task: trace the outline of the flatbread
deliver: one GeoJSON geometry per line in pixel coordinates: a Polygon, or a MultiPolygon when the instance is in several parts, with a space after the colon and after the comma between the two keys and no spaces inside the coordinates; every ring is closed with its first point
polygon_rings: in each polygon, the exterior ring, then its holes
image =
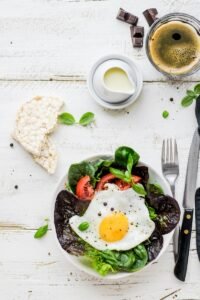
{"type": "Polygon", "coordinates": [[[16,121],[16,125],[14,130],[13,137],[29,152],[34,155],[39,156],[43,150],[45,137],[46,135],[51,133],[55,128],[57,124],[57,117],[63,103],[59,98],[51,97],[42,97],[38,96],[22,105],[17,114],[16,121]]]}
{"type": "Polygon", "coordinates": [[[55,146],[53,144],[48,136],[46,136],[45,139],[44,144],[43,144],[40,156],[33,155],[34,160],[45,169],[46,169],[48,173],[53,174],[55,171],[57,165],[58,157],[55,146]]]}

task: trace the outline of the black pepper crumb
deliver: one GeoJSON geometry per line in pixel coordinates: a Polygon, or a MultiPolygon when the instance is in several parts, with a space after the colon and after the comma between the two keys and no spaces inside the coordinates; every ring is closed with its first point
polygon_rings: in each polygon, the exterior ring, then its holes
{"type": "Polygon", "coordinates": [[[49,251],[48,253],[49,257],[51,254],[49,251]]]}
{"type": "Polygon", "coordinates": [[[49,81],[53,81],[52,77],[51,79],[50,77],[49,81]]]}
{"type": "Polygon", "coordinates": [[[114,211],[114,209],[115,208],[111,207],[111,211],[114,211]]]}
{"type": "Polygon", "coordinates": [[[175,100],[171,97],[169,100],[172,102],[175,100]]]}
{"type": "Polygon", "coordinates": [[[10,44],[13,44],[12,40],[11,42],[10,40],[10,44]]]}
{"type": "Polygon", "coordinates": [[[31,177],[32,177],[32,174],[28,175],[31,177]]]}
{"type": "Polygon", "coordinates": [[[10,147],[13,148],[14,146],[14,144],[12,143],[10,143],[10,147]]]}
{"type": "Polygon", "coordinates": [[[179,87],[177,87],[177,90],[179,90],[179,87]]]}
{"type": "Polygon", "coordinates": [[[98,216],[101,216],[102,215],[100,211],[98,214],[98,216]]]}
{"type": "Polygon", "coordinates": [[[107,202],[104,202],[103,205],[106,206],[107,206],[107,202]]]}
{"type": "Polygon", "coordinates": [[[125,113],[129,114],[131,112],[128,111],[125,113]]]}
{"type": "Polygon", "coordinates": [[[14,188],[17,189],[18,189],[18,185],[15,185],[14,188]]]}
{"type": "Polygon", "coordinates": [[[71,277],[73,274],[71,271],[70,273],[71,277]]]}

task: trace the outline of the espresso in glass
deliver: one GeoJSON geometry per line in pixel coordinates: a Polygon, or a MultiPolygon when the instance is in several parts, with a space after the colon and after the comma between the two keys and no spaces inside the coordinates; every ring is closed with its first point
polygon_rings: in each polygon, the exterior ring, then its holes
{"type": "Polygon", "coordinates": [[[178,14],[172,14],[164,17],[164,20],[157,21],[154,28],[150,30],[151,34],[149,34],[148,41],[147,49],[150,60],[156,68],[165,74],[181,76],[182,75],[188,75],[194,73],[200,66],[200,46],[199,21],[195,19],[198,26],[194,26],[194,24],[188,19],[188,15],[183,14],[182,16],[187,16],[187,20],[185,19],[181,19],[178,14]],[[173,19],[172,16],[177,15],[173,19]]]}

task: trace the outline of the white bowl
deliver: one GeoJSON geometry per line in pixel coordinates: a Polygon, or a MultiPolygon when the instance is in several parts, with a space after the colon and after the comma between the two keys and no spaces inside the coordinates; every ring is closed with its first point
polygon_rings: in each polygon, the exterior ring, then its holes
{"type": "Polygon", "coordinates": [[[121,109],[122,109],[130,105],[135,102],[138,98],[141,92],[143,86],[143,82],[142,73],[140,69],[133,60],[132,60],[128,57],[122,55],[116,54],[111,54],[103,57],[96,61],[93,65],[89,72],[87,80],[87,84],[89,92],[94,100],[100,105],[106,108],[114,110],[121,109]],[[126,100],[119,103],[110,103],[106,101],[98,95],[94,87],[94,75],[98,67],[102,64],[109,60],[120,60],[123,62],[128,64],[132,72],[133,80],[136,84],[136,88],[135,93],[126,100]]]}
{"type": "MultiPolygon", "coordinates": [[[[134,276],[135,273],[141,272],[147,268],[153,263],[158,260],[165,251],[170,242],[173,235],[174,230],[168,234],[163,235],[164,241],[163,246],[159,254],[156,259],[149,263],[143,268],[139,271],[130,273],[131,272],[121,272],[114,274],[110,274],[104,277],[101,276],[94,270],[88,265],[84,264],[84,260],[80,257],[78,257],[68,254],[61,246],[58,240],[55,227],[54,220],[54,211],[56,199],[58,194],[61,190],[65,189],[65,184],[67,180],[67,175],[64,175],[61,179],[57,187],[53,196],[51,222],[54,238],[55,236],[56,243],[66,259],[68,261],[78,268],[78,269],[96,277],[101,278],[116,280],[124,278],[130,276],[134,276]]],[[[141,162],[138,165],[148,166],[149,170],[150,182],[157,183],[161,185],[163,189],[165,194],[172,195],[170,188],[166,180],[151,167],[145,163],[141,162]]],[[[97,155],[89,157],[84,161],[92,161],[100,158],[107,159],[111,158],[113,156],[108,154],[109,155],[97,155]]]]}

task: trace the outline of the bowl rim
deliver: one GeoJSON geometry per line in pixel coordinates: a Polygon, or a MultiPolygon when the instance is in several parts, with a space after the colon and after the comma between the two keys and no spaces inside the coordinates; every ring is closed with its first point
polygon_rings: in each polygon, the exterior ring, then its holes
{"type": "MultiPolygon", "coordinates": [[[[57,184],[53,194],[51,208],[51,217],[50,219],[51,227],[56,244],[62,253],[66,260],[74,266],[80,271],[84,272],[89,275],[95,277],[99,279],[110,280],[117,280],[129,277],[140,272],[141,272],[157,261],[164,253],[169,245],[171,239],[173,235],[175,228],[169,233],[163,236],[164,239],[163,246],[160,252],[156,258],[152,261],[148,263],[145,267],[141,269],[136,272],[120,272],[108,275],[104,277],[100,275],[94,270],[92,268],[88,268],[81,263],[78,260],[72,259],[76,257],[68,253],[63,249],[58,240],[55,226],[54,221],[54,216],[55,204],[57,197],[58,193],[62,190],[61,185],[67,178],[68,172],[63,176],[62,176],[57,184]],[[166,237],[168,241],[165,241],[166,237]]],[[[163,182],[165,186],[162,186],[168,195],[172,197],[172,193],[169,185],[163,175],[162,175],[148,164],[143,162],[144,161],[139,161],[138,165],[142,165],[147,167],[163,182]]],[[[89,161],[104,157],[113,157],[113,154],[109,153],[104,154],[94,154],[80,161],[89,161]]],[[[64,185],[63,188],[64,190],[64,185]]]]}
{"type": "Polygon", "coordinates": [[[141,93],[143,86],[143,79],[142,72],[139,66],[135,62],[135,61],[128,57],[129,56],[118,54],[108,54],[101,57],[95,61],[91,67],[87,76],[87,84],[88,90],[93,99],[100,105],[105,108],[113,110],[117,110],[126,108],[132,104],[137,100],[141,93]],[[124,101],[116,103],[110,103],[105,101],[98,96],[95,91],[93,85],[93,80],[94,74],[96,70],[100,64],[107,61],[112,59],[117,59],[129,64],[131,68],[131,65],[135,69],[137,77],[137,92],[124,101]]]}

